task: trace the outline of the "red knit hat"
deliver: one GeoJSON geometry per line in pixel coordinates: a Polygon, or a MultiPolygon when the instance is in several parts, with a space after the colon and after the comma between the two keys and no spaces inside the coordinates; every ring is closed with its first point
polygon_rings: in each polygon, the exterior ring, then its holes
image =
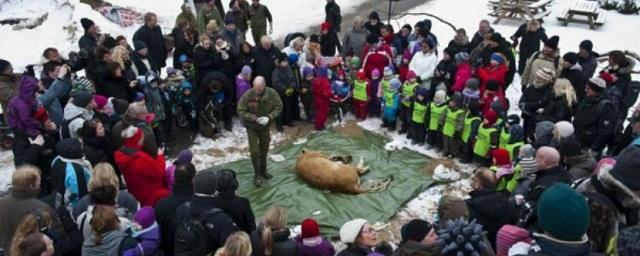
{"type": "Polygon", "coordinates": [[[417,75],[413,70],[409,70],[407,73],[406,78],[407,80],[411,80],[416,78],[417,76],[417,75]]]}
{"type": "Polygon", "coordinates": [[[313,219],[309,218],[303,221],[301,225],[301,234],[303,239],[308,238],[316,237],[320,235],[318,223],[313,219]]]}
{"type": "Polygon", "coordinates": [[[108,101],[108,100],[105,96],[99,95],[95,95],[94,97],[94,101],[96,104],[96,109],[102,109],[107,105],[108,101]]]}
{"type": "Polygon", "coordinates": [[[135,147],[139,146],[138,144],[142,138],[143,136],[143,132],[141,128],[133,126],[129,126],[129,127],[122,131],[121,134],[124,140],[122,144],[128,147],[135,147]]]}
{"type": "Polygon", "coordinates": [[[496,245],[496,256],[508,256],[508,250],[514,245],[519,242],[522,242],[530,244],[531,242],[528,231],[519,227],[511,225],[505,225],[497,232],[496,245]]]}
{"type": "Polygon", "coordinates": [[[509,153],[507,150],[503,149],[500,148],[493,151],[493,156],[494,164],[498,166],[511,164],[509,153]]]}
{"type": "Polygon", "coordinates": [[[362,69],[358,71],[357,76],[359,80],[366,80],[367,78],[365,71],[362,69]]]}
{"type": "Polygon", "coordinates": [[[485,125],[485,127],[493,126],[497,120],[497,113],[493,111],[490,110],[485,113],[484,114],[484,119],[488,121],[488,124],[485,125]]]}
{"type": "Polygon", "coordinates": [[[329,31],[331,28],[331,24],[327,22],[323,22],[320,27],[321,27],[321,30],[324,31],[329,31]]]}

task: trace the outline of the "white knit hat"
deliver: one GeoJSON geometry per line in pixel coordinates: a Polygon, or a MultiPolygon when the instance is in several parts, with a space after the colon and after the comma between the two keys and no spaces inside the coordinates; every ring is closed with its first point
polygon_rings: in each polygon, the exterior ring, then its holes
{"type": "Polygon", "coordinates": [[[569,122],[565,121],[560,121],[556,123],[555,124],[555,129],[557,130],[558,134],[561,138],[567,138],[573,135],[574,133],[574,129],[573,125],[569,122]]]}
{"type": "Polygon", "coordinates": [[[437,104],[441,104],[443,103],[447,100],[446,98],[447,96],[445,91],[443,90],[438,90],[435,94],[434,98],[434,102],[437,104]]]}
{"type": "Polygon", "coordinates": [[[340,238],[343,243],[354,243],[360,232],[362,228],[367,222],[367,220],[363,219],[355,219],[349,221],[342,225],[339,232],[340,238]]]}

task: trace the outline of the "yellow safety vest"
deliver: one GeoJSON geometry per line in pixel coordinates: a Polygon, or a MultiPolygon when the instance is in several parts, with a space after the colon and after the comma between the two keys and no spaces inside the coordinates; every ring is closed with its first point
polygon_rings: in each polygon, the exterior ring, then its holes
{"type": "Polygon", "coordinates": [[[414,106],[412,116],[412,120],[414,123],[423,124],[424,124],[425,118],[425,114],[427,110],[427,104],[422,104],[416,101],[415,103],[414,101],[414,106]]]}
{"type": "Polygon", "coordinates": [[[402,93],[403,97],[407,100],[403,100],[402,103],[404,106],[409,107],[411,103],[411,102],[409,99],[409,97],[411,97],[415,95],[415,92],[416,88],[418,85],[417,83],[413,83],[413,84],[406,82],[403,87],[402,89],[402,93]]]}
{"type": "Polygon", "coordinates": [[[368,101],[367,86],[368,82],[366,80],[362,81],[363,80],[357,80],[354,82],[353,97],[355,100],[364,101],[364,102],[368,101]]]}
{"type": "Polygon", "coordinates": [[[444,135],[449,137],[453,137],[455,133],[455,123],[458,116],[464,113],[464,110],[460,109],[456,110],[457,111],[452,111],[448,107],[448,110],[446,116],[445,123],[443,129],[443,133],[444,135]]]}
{"type": "Polygon", "coordinates": [[[465,115],[464,126],[462,133],[461,138],[464,143],[468,143],[469,142],[472,129],[472,123],[477,120],[478,121],[480,121],[480,117],[474,116],[476,117],[469,117],[469,114],[465,115]]]}
{"type": "Polygon", "coordinates": [[[478,130],[476,140],[473,150],[474,154],[475,154],[482,157],[487,157],[488,154],[491,147],[491,135],[492,133],[497,131],[496,127],[484,128],[481,124],[478,130]]]}
{"type": "Polygon", "coordinates": [[[438,124],[439,118],[443,111],[447,108],[447,104],[444,104],[440,106],[438,106],[434,103],[430,103],[430,120],[428,129],[432,131],[438,130],[438,124]]]}

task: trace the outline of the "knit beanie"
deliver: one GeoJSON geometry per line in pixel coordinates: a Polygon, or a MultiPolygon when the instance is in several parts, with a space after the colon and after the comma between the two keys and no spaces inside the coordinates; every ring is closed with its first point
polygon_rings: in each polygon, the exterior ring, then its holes
{"type": "Polygon", "coordinates": [[[217,189],[219,192],[226,193],[233,193],[237,190],[239,186],[236,175],[235,171],[234,171],[230,169],[222,169],[217,172],[217,180],[218,184],[217,189]]]}
{"type": "Polygon", "coordinates": [[[579,48],[584,49],[588,52],[592,52],[593,48],[593,44],[592,41],[588,40],[584,40],[579,44],[579,48]]]}
{"type": "Polygon", "coordinates": [[[95,95],[93,98],[94,101],[96,105],[96,109],[102,109],[107,105],[108,101],[108,100],[105,96],[99,95],[95,95]]]}
{"type": "Polygon", "coordinates": [[[393,76],[393,70],[389,67],[388,66],[384,68],[384,75],[385,77],[389,77],[393,76]]]}
{"type": "Polygon", "coordinates": [[[91,102],[93,98],[93,94],[91,92],[83,91],[75,91],[70,94],[70,95],[73,99],[73,104],[81,108],[86,108],[91,102]]]}
{"type": "Polygon", "coordinates": [[[390,82],[390,89],[395,92],[399,90],[402,84],[400,80],[396,78],[392,78],[390,82]]]}
{"type": "Polygon", "coordinates": [[[331,30],[331,23],[327,22],[322,22],[324,23],[321,23],[320,27],[322,31],[327,31],[331,30]]]}
{"type": "Polygon", "coordinates": [[[514,124],[519,124],[521,120],[519,116],[515,114],[512,114],[508,116],[506,122],[511,126],[516,125],[514,124]]]}
{"type": "Polygon", "coordinates": [[[233,15],[225,15],[224,20],[224,24],[227,25],[231,24],[235,24],[235,20],[233,15]]]}
{"type": "Polygon", "coordinates": [[[176,187],[192,187],[193,185],[194,175],[195,177],[196,171],[195,166],[192,164],[186,164],[184,170],[181,170],[181,168],[176,168],[174,175],[175,182],[173,186],[176,187]]]}
{"type": "Polygon", "coordinates": [[[354,243],[356,239],[361,231],[363,226],[367,223],[367,220],[363,219],[355,219],[349,221],[342,225],[342,226],[339,231],[340,239],[343,243],[347,243],[350,244],[354,243]]]}
{"type": "Polygon", "coordinates": [[[520,147],[520,152],[523,152],[523,157],[527,158],[532,157],[532,158],[535,157],[536,153],[536,149],[530,144],[526,144],[520,147]]]}
{"type": "Polygon", "coordinates": [[[593,77],[592,79],[591,77],[587,83],[587,86],[591,89],[596,92],[602,93],[606,89],[606,85],[607,85],[605,80],[599,77],[593,77]]]}
{"type": "Polygon", "coordinates": [[[536,71],[536,77],[541,80],[545,81],[548,83],[552,81],[555,77],[555,71],[551,69],[542,67],[536,71]]]}
{"type": "Polygon", "coordinates": [[[494,164],[497,166],[506,165],[511,164],[511,160],[509,154],[510,153],[506,150],[501,148],[498,148],[492,152],[494,164]]]}
{"type": "Polygon", "coordinates": [[[361,61],[359,57],[355,56],[354,55],[351,59],[351,63],[350,61],[351,66],[360,67],[361,63],[361,61]]]}
{"type": "Polygon", "coordinates": [[[135,51],[139,51],[143,49],[147,48],[146,42],[145,44],[143,41],[137,40],[134,42],[134,47],[135,51]]]}
{"type": "Polygon", "coordinates": [[[563,55],[563,60],[566,62],[572,64],[570,65],[575,65],[578,61],[578,54],[577,54],[574,52],[567,52],[567,53],[563,55]]]}
{"type": "Polygon", "coordinates": [[[486,127],[491,126],[493,126],[497,120],[498,115],[497,114],[495,111],[492,111],[490,110],[485,113],[484,114],[484,119],[488,122],[486,127]]]}
{"type": "Polygon", "coordinates": [[[304,220],[303,221],[301,225],[301,235],[303,239],[316,237],[320,235],[319,226],[317,222],[313,219],[309,218],[304,220]]]}
{"type": "Polygon", "coordinates": [[[628,189],[635,192],[640,190],[640,172],[637,170],[640,170],[640,162],[637,156],[638,148],[636,145],[633,145],[624,150],[618,155],[616,163],[610,171],[610,173],[613,177],[615,179],[628,189]]]}
{"type": "Polygon", "coordinates": [[[312,67],[304,67],[303,72],[303,76],[305,77],[309,76],[313,76],[314,71],[312,67]]]}
{"type": "Polygon", "coordinates": [[[451,58],[455,58],[455,53],[454,49],[450,47],[446,47],[443,51],[445,53],[451,58]]]}
{"type": "Polygon", "coordinates": [[[326,66],[322,66],[317,69],[317,76],[320,77],[324,78],[328,78],[328,68],[326,66]]]}
{"type": "Polygon", "coordinates": [[[541,121],[536,124],[534,133],[536,138],[539,139],[545,138],[545,137],[550,135],[555,127],[555,124],[549,121],[541,121]]]}
{"type": "Polygon", "coordinates": [[[421,95],[422,96],[426,99],[428,97],[429,93],[429,89],[423,87],[419,87],[416,93],[417,95],[421,95]]]}
{"type": "Polygon", "coordinates": [[[624,229],[619,233],[617,241],[617,251],[618,255],[640,255],[640,247],[638,247],[638,241],[640,241],[640,225],[635,225],[637,226],[632,226],[624,229]]]}
{"type": "Polygon", "coordinates": [[[491,56],[491,60],[493,60],[499,63],[499,64],[503,64],[504,63],[504,59],[503,58],[500,54],[494,53],[491,56]]]}
{"type": "Polygon", "coordinates": [[[289,63],[293,64],[292,65],[297,63],[299,59],[299,55],[296,53],[292,53],[287,56],[289,63]]]}
{"type": "Polygon", "coordinates": [[[435,94],[434,99],[434,103],[436,103],[438,105],[445,103],[447,99],[446,96],[447,96],[445,91],[443,90],[438,90],[435,94]]]}
{"type": "Polygon", "coordinates": [[[134,147],[139,145],[138,144],[143,137],[144,133],[142,129],[138,127],[133,126],[129,126],[121,131],[121,136],[124,140],[123,141],[123,145],[130,147],[134,147]]]}
{"type": "Polygon", "coordinates": [[[78,138],[67,138],[59,141],[55,146],[56,151],[61,157],[69,159],[82,159],[84,156],[82,144],[78,138]]]}
{"type": "Polygon", "coordinates": [[[483,231],[482,225],[478,224],[475,219],[470,222],[462,218],[459,218],[455,220],[448,220],[438,232],[438,244],[442,250],[442,255],[482,255],[487,249],[487,245],[484,238],[487,232],[483,231]]]}
{"type": "Polygon", "coordinates": [[[412,241],[420,243],[428,234],[434,227],[428,222],[424,220],[418,219],[414,219],[402,226],[400,233],[402,238],[402,242],[412,241]]]}
{"type": "Polygon", "coordinates": [[[585,198],[566,184],[562,183],[557,183],[552,186],[543,192],[538,202],[537,213],[539,225],[540,228],[554,238],[566,241],[581,241],[585,235],[590,223],[590,212],[585,198]]]}
{"type": "Polygon", "coordinates": [[[138,210],[134,216],[134,222],[140,225],[144,229],[148,228],[155,223],[155,215],[154,208],[150,206],[144,206],[138,210]]]}
{"type": "Polygon", "coordinates": [[[455,60],[457,64],[465,63],[469,61],[469,57],[470,58],[468,53],[463,51],[464,52],[460,52],[455,55],[455,60]]]}
{"type": "Polygon", "coordinates": [[[478,90],[480,82],[477,78],[469,78],[465,83],[465,88],[469,88],[471,90],[478,90]]]}
{"type": "Polygon", "coordinates": [[[574,126],[570,122],[564,121],[560,121],[556,123],[555,124],[555,128],[560,138],[567,138],[573,135],[574,133],[574,126]]]}
{"type": "Polygon", "coordinates": [[[96,24],[91,20],[87,18],[81,18],[80,22],[81,24],[81,25],[85,31],[89,29],[90,28],[96,24]]]}
{"type": "Polygon", "coordinates": [[[188,148],[180,151],[175,161],[174,162],[176,166],[185,165],[189,163],[191,163],[193,156],[192,152],[188,148]]]}
{"type": "Polygon", "coordinates": [[[562,156],[569,157],[580,155],[582,148],[581,144],[575,140],[573,139],[569,139],[561,143],[559,151],[560,151],[562,156]]]}
{"type": "Polygon", "coordinates": [[[523,127],[519,124],[513,124],[509,129],[510,139],[509,143],[523,142],[524,140],[524,134],[523,127]]]}
{"type": "Polygon", "coordinates": [[[557,50],[559,42],[559,37],[557,36],[553,36],[551,37],[545,41],[544,42],[544,46],[548,47],[552,49],[557,50]]]}
{"type": "Polygon", "coordinates": [[[510,248],[514,245],[519,242],[523,242],[531,245],[532,240],[529,235],[528,231],[522,228],[512,225],[503,225],[499,230],[497,234],[496,241],[496,256],[507,256],[510,248]]]}
{"type": "Polygon", "coordinates": [[[380,77],[380,71],[376,68],[377,69],[373,69],[371,72],[371,75],[372,79],[379,79],[380,77]]]}
{"type": "Polygon", "coordinates": [[[413,70],[409,70],[407,73],[406,78],[406,80],[411,80],[416,78],[417,76],[417,75],[413,70]]]}
{"type": "Polygon", "coordinates": [[[12,64],[10,62],[4,59],[0,59],[0,73],[3,73],[7,67],[8,67],[12,64]]]}
{"type": "Polygon", "coordinates": [[[206,196],[210,196],[215,194],[217,187],[217,176],[215,171],[209,170],[204,170],[197,173],[194,178],[194,193],[206,196]]]}
{"type": "Polygon", "coordinates": [[[434,49],[436,45],[434,41],[431,37],[429,37],[426,39],[426,43],[429,47],[429,49],[434,49]]]}

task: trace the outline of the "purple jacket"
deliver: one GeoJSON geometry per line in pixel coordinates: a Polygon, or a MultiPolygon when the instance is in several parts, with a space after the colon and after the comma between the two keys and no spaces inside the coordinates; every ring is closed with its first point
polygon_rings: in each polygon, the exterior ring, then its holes
{"type": "Polygon", "coordinates": [[[28,135],[33,137],[38,135],[39,133],[40,122],[33,118],[35,112],[37,103],[35,95],[38,89],[38,82],[35,78],[28,76],[23,76],[19,83],[18,94],[12,98],[8,106],[7,118],[9,127],[15,130],[21,130],[27,133],[28,135]]]}
{"type": "Polygon", "coordinates": [[[296,244],[298,248],[299,256],[331,256],[335,255],[335,250],[332,244],[326,239],[322,239],[321,243],[315,246],[308,246],[303,244],[303,240],[300,236],[296,240],[296,244]]]}
{"type": "Polygon", "coordinates": [[[251,86],[248,81],[244,79],[239,75],[236,78],[236,103],[238,103],[241,97],[247,90],[251,89],[251,86]]]}
{"type": "Polygon", "coordinates": [[[154,224],[146,229],[135,232],[131,236],[138,241],[138,244],[134,247],[125,251],[122,256],[134,256],[153,255],[159,248],[161,241],[160,230],[158,225],[155,221],[154,224]]]}

